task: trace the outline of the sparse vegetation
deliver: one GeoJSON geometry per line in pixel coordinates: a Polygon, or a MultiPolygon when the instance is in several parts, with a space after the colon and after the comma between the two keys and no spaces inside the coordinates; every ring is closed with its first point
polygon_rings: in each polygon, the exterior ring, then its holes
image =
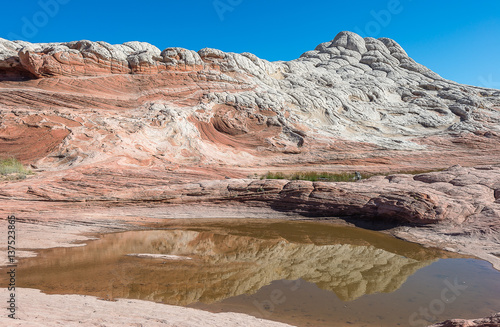
{"type": "MultiPolygon", "coordinates": [[[[265,175],[260,178],[263,179],[277,179],[298,180],[317,181],[340,182],[353,182],[357,180],[355,173],[340,173],[318,172],[308,171],[310,172],[295,172],[286,174],[282,172],[269,172],[265,175]]],[[[374,174],[372,173],[361,173],[362,180],[374,176],[386,176],[394,174],[410,174],[414,175],[424,173],[439,171],[443,169],[438,169],[436,170],[423,170],[401,171],[395,172],[374,174]]]]}
{"type": "Polygon", "coordinates": [[[31,170],[27,169],[23,166],[21,162],[14,158],[8,158],[0,160],[0,179],[14,180],[21,179],[25,179],[27,175],[32,175],[33,173],[31,170]]]}
{"type": "MultiPolygon", "coordinates": [[[[318,181],[341,182],[347,182],[355,180],[355,173],[339,173],[317,172],[296,172],[287,174],[280,172],[269,172],[261,179],[278,179],[299,180],[318,181]]],[[[362,178],[366,178],[363,174],[362,178]]]]}

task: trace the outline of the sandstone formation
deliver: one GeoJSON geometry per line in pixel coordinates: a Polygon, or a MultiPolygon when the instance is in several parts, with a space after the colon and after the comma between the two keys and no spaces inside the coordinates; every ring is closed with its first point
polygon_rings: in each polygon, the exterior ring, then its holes
{"type": "Polygon", "coordinates": [[[199,180],[195,182],[182,182],[176,179],[170,180],[170,173],[155,170],[143,172],[124,170],[120,171],[76,169],[55,174],[50,179],[46,176],[5,184],[0,195],[5,201],[4,209],[11,205],[11,209],[23,202],[30,202],[54,204],[63,203],[74,203],[75,207],[93,204],[107,203],[117,206],[151,203],[189,203],[233,201],[252,204],[256,202],[269,206],[276,210],[294,212],[308,216],[330,217],[339,216],[392,219],[408,224],[423,224],[445,222],[451,222],[457,224],[489,223],[495,229],[495,224],[500,212],[499,194],[500,184],[500,166],[487,166],[472,168],[455,166],[443,171],[415,175],[405,174],[398,174],[386,176],[375,176],[357,183],[343,182],[338,183],[301,181],[236,179],[214,180],[199,180]]]}
{"type": "Polygon", "coordinates": [[[435,324],[428,327],[496,327],[500,326],[500,313],[495,314],[490,317],[481,319],[470,319],[472,320],[458,319],[448,320],[442,323],[435,324]]]}
{"type": "Polygon", "coordinates": [[[411,59],[394,40],[363,38],[351,32],[341,32],[331,42],[327,42],[289,62],[268,62],[248,53],[239,54],[204,48],[197,52],[179,48],[159,49],[146,43],[131,42],[120,45],[86,41],[38,44],[0,39],[0,101],[2,152],[45,167],[67,167],[85,163],[94,163],[118,156],[132,158],[142,163],[193,163],[254,165],[335,162],[353,163],[373,156],[386,163],[396,154],[408,161],[427,160],[439,152],[443,158],[436,159],[442,168],[453,163],[497,163],[500,134],[500,91],[462,85],[446,80],[411,59]]]}

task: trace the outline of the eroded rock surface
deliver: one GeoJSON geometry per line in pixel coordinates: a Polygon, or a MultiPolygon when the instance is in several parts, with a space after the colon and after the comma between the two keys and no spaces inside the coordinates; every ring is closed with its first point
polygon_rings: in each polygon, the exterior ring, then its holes
{"type": "Polygon", "coordinates": [[[490,317],[479,319],[470,319],[472,320],[459,319],[447,320],[447,321],[429,326],[430,327],[496,327],[500,326],[500,313],[495,314],[490,317]]]}
{"type": "Polygon", "coordinates": [[[118,156],[132,157],[142,161],[157,158],[160,162],[256,165],[281,163],[340,162],[365,161],[367,157],[378,157],[387,162],[392,161],[386,150],[397,150],[415,166],[440,152],[440,157],[435,159],[444,169],[444,162],[479,164],[478,155],[485,164],[498,162],[500,137],[500,91],[458,84],[444,79],[411,59],[394,40],[363,38],[351,32],[341,32],[332,41],[320,44],[297,59],[287,62],[269,62],[249,53],[235,54],[207,48],[197,52],[180,48],[159,49],[144,42],[130,42],[120,45],[89,41],[37,44],[0,39],[0,110],[3,153],[51,167],[95,162],[118,156]],[[15,146],[29,142],[28,136],[15,138],[16,134],[37,135],[32,138],[33,146],[41,149],[36,154],[15,146]]]}
{"type": "Polygon", "coordinates": [[[382,219],[391,219],[410,224],[423,224],[445,222],[460,224],[488,224],[494,231],[498,232],[496,224],[500,211],[500,201],[497,194],[500,183],[500,166],[488,166],[473,168],[455,166],[443,171],[416,175],[400,174],[385,176],[376,176],[356,183],[346,182],[341,183],[277,180],[229,179],[209,179],[193,182],[182,182],[178,180],[171,180],[170,172],[126,170],[115,171],[75,169],[63,174],[56,175],[51,179],[35,178],[3,185],[1,197],[6,200],[25,202],[73,203],[77,206],[104,203],[117,206],[128,204],[159,203],[183,203],[220,202],[228,201],[246,203],[259,202],[276,210],[294,212],[308,216],[349,216],[382,219]]]}

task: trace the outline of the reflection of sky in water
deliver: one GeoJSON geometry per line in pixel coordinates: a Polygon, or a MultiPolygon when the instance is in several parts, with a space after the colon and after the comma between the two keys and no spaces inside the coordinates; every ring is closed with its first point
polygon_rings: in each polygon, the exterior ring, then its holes
{"type": "MultiPolygon", "coordinates": [[[[352,228],[313,223],[295,222],[267,223],[258,225],[241,223],[227,227],[222,224],[206,226],[191,226],[187,229],[143,231],[108,234],[84,247],[44,250],[38,258],[23,260],[18,268],[20,286],[40,289],[48,293],[73,293],[93,295],[105,298],[134,298],[179,305],[189,305],[209,310],[237,311],[251,313],[277,289],[284,294],[290,293],[289,286],[281,280],[300,281],[300,287],[288,296],[286,303],[273,308],[273,315],[287,317],[287,310],[300,311],[306,309],[321,316],[321,307],[325,314],[335,308],[342,308],[343,315],[350,310],[357,312],[351,320],[359,319],[359,312],[371,312],[391,307],[418,308],[418,304],[427,302],[444,278],[450,277],[450,271],[443,262],[463,262],[455,268],[467,277],[475,269],[463,267],[482,267],[469,260],[436,260],[446,255],[439,251],[400,241],[378,233],[352,228]],[[164,254],[192,258],[192,260],[153,259],[126,256],[134,253],[164,254]],[[311,303],[302,303],[306,297],[311,303]],[[421,280],[415,283],[415,275],[421,280]],[[407,291],[407,285],[414,285],[407,291]]],[[[483,266],[484,274],[491,275],[492,269],[483,266]]],[[[470,292],[479,298],[487,289],[481,294],[470,292]]]]}

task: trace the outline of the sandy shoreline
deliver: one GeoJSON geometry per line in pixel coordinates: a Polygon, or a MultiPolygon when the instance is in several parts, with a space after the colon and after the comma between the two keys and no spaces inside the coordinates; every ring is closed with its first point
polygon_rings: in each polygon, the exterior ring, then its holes
{"type": "MultiPolygon", "coordinates": [[[[228,326],[285,327],[291,325],[256,318],[248,315],[236,313],[214,313],[188,308],[155,303],[138,300],[120,299],[116,301],[110,301],[100,300],[95,297],[80,295],[47,295],[35,289],[17,288],[16,293],[18,308],[16,312],[17,321],[3,316],[0,320],[0,325],[7,326],[115,326],[160,326],[171,327],[228,326]]],[[[1,299],[8,299],[7,290],[1,289],[0,294],[1,299]]]]}

